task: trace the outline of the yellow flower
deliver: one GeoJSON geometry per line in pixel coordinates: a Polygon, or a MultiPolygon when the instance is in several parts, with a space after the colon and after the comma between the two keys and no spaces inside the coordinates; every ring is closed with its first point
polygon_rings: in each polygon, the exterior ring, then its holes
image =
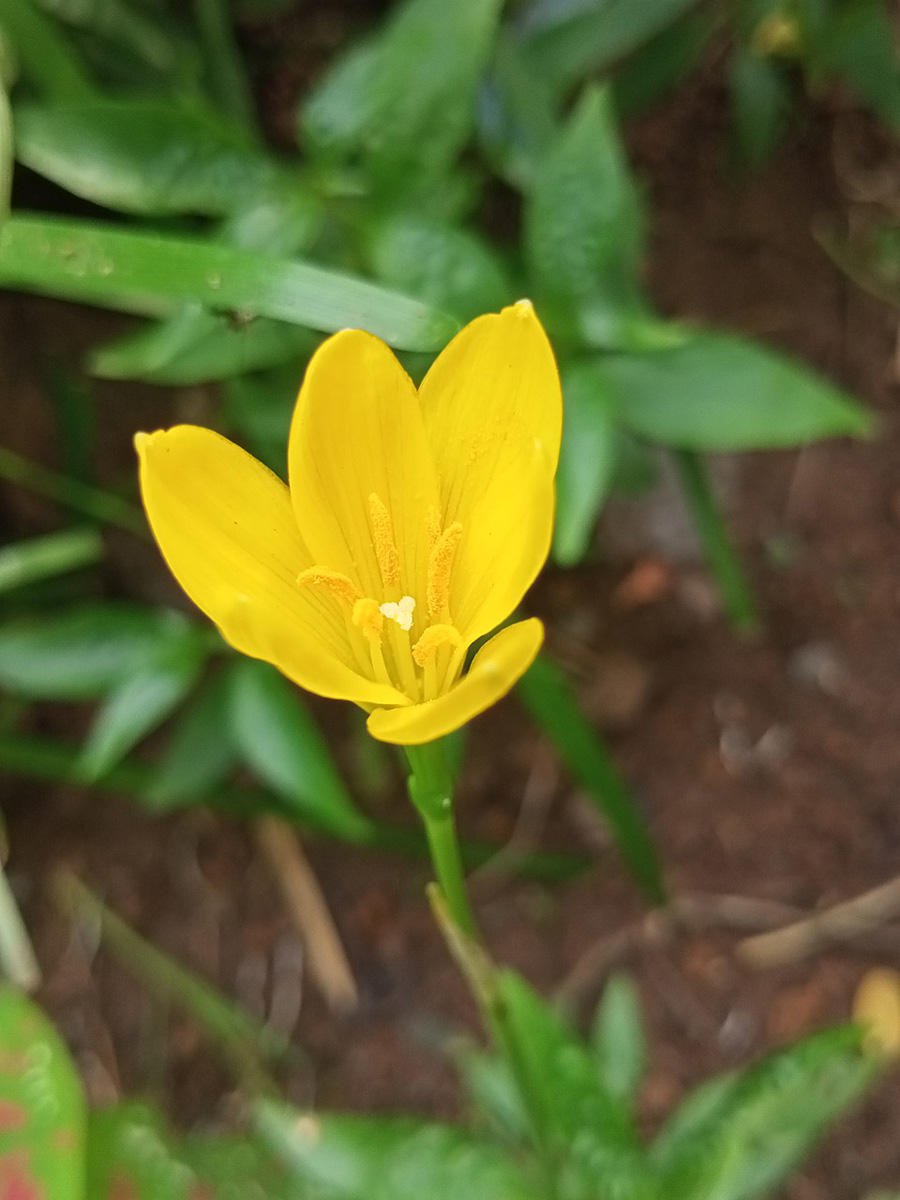
{"type": "Polygon", "coordinates": [[[375,738],[406,745],[431,741],[457,728],[504,695],[533,661],[544,635],[538,619],[524,620],[503,629],[480,649],[463,675],[467,649],[511,615],[547,557],[552,533],[555,473],[561,434],[561,395],[553,353],[529,302],[525,301],[471,322],[438,357],[418,391],[385,344],[363,331],[346,330],[325,341],[310,361],[290,428],[288,463],[290,489],[250,455],[212,431],[188,425],[137,437],[143,501],[155,538],[180,585],[238,651],[271,663],[308,691],[355,702],[369,711],[368,728],[375,738]]]}

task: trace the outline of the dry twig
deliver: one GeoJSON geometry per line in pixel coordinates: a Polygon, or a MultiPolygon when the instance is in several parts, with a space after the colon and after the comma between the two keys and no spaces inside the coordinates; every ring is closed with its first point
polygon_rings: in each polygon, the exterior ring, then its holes
{"type": "Polygon", "coordinates": [[[256,839],[274,874],[292,921],[302,936],[307,949],[311,973],[331,1009],[342,1012],[352,1011],[358,1003],[358,992],[346,955],[323,894],[292,826],[278,817],[264,816],[255,823],[256,839]]]}

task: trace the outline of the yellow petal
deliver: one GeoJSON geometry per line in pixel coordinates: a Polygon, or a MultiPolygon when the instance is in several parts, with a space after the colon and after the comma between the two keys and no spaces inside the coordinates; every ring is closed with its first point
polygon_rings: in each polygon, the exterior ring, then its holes
{"type": "Polygon", "coordinates": [[[552,481],[558,461],[562,420],[562,405],[559,378],[552,350],[530,303],[523,301],[496,314],[482,316],[468,325],[439,356],[419,390],[422,411],[440,482],[443,526],[459,521],[464,526],[453,573],[450,613],[468,643],[496,626],[512,612],[542,566],[549,549],[553,514],[552,481]]]}
{"type": "Polygon", "coordinates": [[[854,999],[853,1010],[854,1019],[866,1028],[866,1045],[872,1052],[896,1058],[900,1057],[900,974],[893,970],[878,967],[867,972],[860,983],[854,999]]]}
{"type": "Polygon", "coordinates": [[[173,574],[195,604],[213,620],[230,643],[243,653],[269,661],[303,686],[320,694],[371,704],[403,702],[401,694],[361,676],[355,668],[345,622],[335,601],[313,589],[297,587],[296,576],[311,563],[296,526],[286,487],[272,472],[231,442],[210,430],[188,425],[137,437],[142,498],[153,533],[173,574]]]}
{"type": "Polygon", "coordinates": [[[386,344],[361,330],[347,330],[325,340],[311,360],[297,402],[290,433],[289,468],[291,496],[302,537],[317,562],[354,579],[363,595],[396,599],[403,595],[425,596],[429,544],[426,516],[429,507],[437,504],[437,481],[414,386],[386,344]],[[388,587],[383,586],[386,572],[391,576],[388,587]]]}
{"type": "Polygon", "coordinates": [[[421,744],[441,737],[455,730],[504,696],[533,662],[543,640],[543,626],[538,619],[532,618],[506,627],[487,642],[477,653],[467,674],[448,692],[431,701],[393,709],[378,708],[370,715],[367,724],[371,736],[384,741],[409,745],[421,744]]]}

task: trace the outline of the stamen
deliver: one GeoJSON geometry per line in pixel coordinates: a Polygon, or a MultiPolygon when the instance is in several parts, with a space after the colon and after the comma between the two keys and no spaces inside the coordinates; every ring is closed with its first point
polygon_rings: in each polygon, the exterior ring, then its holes
{"type": "Polygon", "coordinates": [[[447,624],[433,624],[425,629],[422,635],[412,649],[412,656],[418,666],[423,667],[434,658],[440,648],[446,645],[457,647],[461,642],[461,637],[458,631],[454,626],[447,624]]]}
{"type": "Polygon", "coordinates": [[[374,492],[369,495],[369,512],[376,558],[384,587],[388,588],[398,586],[400,582],[400,560],[395,541],[390,513],[378,495],[374,492]]]}
{"type": "Polygon", "coordinates": [[[426,518],[426,528],[428,539],[429,554],[433,550],[441,535],[441,524],[440,517],[436,508],[434,505],[429,505],[427,509],[426,518]]]}
{"type": "Polygon", "coordinates": [[[380,640],[383,627],[383,616],[379,609],[377,601],[371,598],[365,597],[357,600],[353,606],[352,619],[354,625],[361,630],[369,640],[380,640]]]}
{"type": "Polygon", "coordinates": [[[361,599],[359,591],[350,579],[344,574],[319,566],[314,566],[298,574],[296,582],[300,585],[309,584],[322,587],[340,600],[352,607],[361,599]]]}
{"type": "Polygon", "coordinates": [[[427,600],[429,615],[433,617],[440,617],[449,611],[450,580],[457,547],[463,531],[462,525],[458,522],[454,522],[439,537],[433,547],[429,557],[427,587],[427,600]]]}
{"type": "Polygon", "coordinates": [[[399,602],[388,602],[381,605],[378,612],[393,621],[403,630],[407,632],[411,629],[416,602],[412,596],[403,596],[399,602]]]}

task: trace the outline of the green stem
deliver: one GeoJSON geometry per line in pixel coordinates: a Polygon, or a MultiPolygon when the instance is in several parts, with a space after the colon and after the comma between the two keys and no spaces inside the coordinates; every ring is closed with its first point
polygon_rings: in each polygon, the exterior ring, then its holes
{"type": "Polygon", "coordinates": [[[467,936],[475,936],[476,926],[467,897],[452,805],[453,783],[443,746],[439,741],[422,746],[405,748],[410,768],[409,787],[410,795],[424,823],[433,865],[441,891],[454,922],[467,936]]]}
{"type": "Polygon", "coordinates": [[[753,595],[736,552],[730,541],[722,513],[714,494],[704,462],[697,453],[687,450],[674,450],[674,456],[695,528],[702,544],[707,561],[716,581],[732,625],[739,633],[752,633],[760,627],[753,595]]]}
{"type": "Polygon", "coordinates": [[[0,477],[38,493],[101,522],[112,524],[137,536],[149,539],[147,525],[140,511],[127,501],[113,494],[49,470],[21,456],[5,447],[0,447],[0,477]]]}

